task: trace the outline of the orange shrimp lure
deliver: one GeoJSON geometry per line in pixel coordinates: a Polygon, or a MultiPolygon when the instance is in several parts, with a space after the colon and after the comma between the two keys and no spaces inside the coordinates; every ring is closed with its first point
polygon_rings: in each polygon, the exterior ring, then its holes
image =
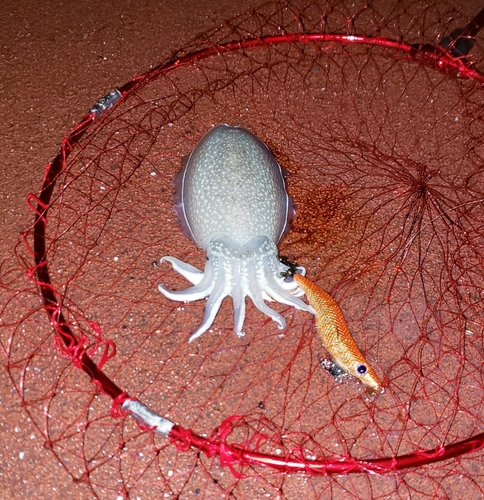
{"type": "Polygon", "coordinates": [[[340,307],[330,295],[307,278],[299,274],[294,274],[294,279],[305,293],[309,303],[315,311],[316,329],[324,346],[332,357],[335,364],[347,373],[356,377],[362,382],[374,390],[379,391],[382,385],[376,373],[368,363],[356,344],[350,333],[340,307]]]}

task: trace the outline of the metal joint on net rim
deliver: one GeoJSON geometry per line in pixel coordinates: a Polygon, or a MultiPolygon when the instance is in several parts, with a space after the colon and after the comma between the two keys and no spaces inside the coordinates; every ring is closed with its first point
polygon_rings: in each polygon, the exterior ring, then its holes
{"type": "Polygon", "coordinates": [[[131,400],[127,399],[122,405],[122,408],[129,411],[134,419],[143,424],[144,424],[155,430],[155,432],[167,438],[172,428],[175,424],[169,420],[159,415],[138,400],[131,400]]]}
{"type": "Polygon", "coordinates": [[[95,114],[97,119],[101,115],[107,110],[111,108],[122,96],[121,92],[118,90],[114,90],[98,100],[89,111],[89,114],[95,114]]]}

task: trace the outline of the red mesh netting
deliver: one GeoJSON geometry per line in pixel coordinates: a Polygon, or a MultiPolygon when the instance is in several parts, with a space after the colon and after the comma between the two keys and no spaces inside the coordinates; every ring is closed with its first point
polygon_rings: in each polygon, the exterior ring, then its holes
{"type": "Polygon", "coordinates": [[[272,2],[253,12],[238,16],[194,41],[170,61],[122,87],[110,110],[98,105],[65,140],[58,157],[48,166],[41,193],[28,199],[36,214],[36,223],[25,231],[16,250],[17,264],[6,261],[2,267],[3,319],[2,339],[10,376],[38,433],[64,468],[99,498],[228,498],[431,498],[451,498],[457,481],[471,499],[483,495],[482,453],[470,453],[483,447],[483,242],[483,137],[482,44],[478,39],[466,56],[454,39],[447,53],[438,43],[458,28],[469,28],[461,35],[472,42],[480,27],[443,2],[431,7],[425,1],[387,2],[272,2]],[[298,213],[279,250],[306,268],[308,276],[336,298],[361,349],[384,382],[385,392],[371,398],[356,381],[338,382],[322,369],[319,359],[325,355],[310,315],[279,304],[274,306],[289,322],[283,333],[248,301],[244,338],[234,336],[231,300],[226,300],[211,330],[189,345],[186,340],[203,318],[203,302],[173,303],[156,291],[159,282],[180,290],[188,285],[167,264],[158,264],[160,256],[173,255],[203,269],[204,253],[182,235],[172,207],[173,177],[202,135],[219,122],[246,127],[266,142],[290,175],[287,182],[298,213]],[[168,438],[152,433],[118,406],[129,394],[176,424],[168,438]],[[21,281],[26,270],[32,284],[21,281]]]}

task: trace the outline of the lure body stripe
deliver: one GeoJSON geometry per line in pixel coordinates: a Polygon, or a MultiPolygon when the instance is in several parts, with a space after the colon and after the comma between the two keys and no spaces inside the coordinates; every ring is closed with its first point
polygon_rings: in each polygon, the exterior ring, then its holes
{"type": "Polygon", "coordinates": [[[369,365],[349,332],[343,313],[334,299],[327,293],[307,278],[299,274],[295,274],[294,279],[305,293],[308,301],[315,311],[316,328],[323,345],[332,357],[334,362],[346,372],[356,377],[369,386],[377,390],[381,388],[381,382],[373,369],[369,365]],[[362,366],[367,368],[364,374],[357,369],[363,370],[362,366]]]}

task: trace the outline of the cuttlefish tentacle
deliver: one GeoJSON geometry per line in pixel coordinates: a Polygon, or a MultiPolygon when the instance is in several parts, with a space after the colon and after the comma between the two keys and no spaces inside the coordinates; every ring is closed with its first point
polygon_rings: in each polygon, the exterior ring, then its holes
{"type": "MultiPolygon", "coordinates": [[[[204,316],[202,322],[199,326],[190,336],[188,341],[189,343],[201,336],[212,324],[223,300],[227,294],[224,287],[215,285],[212,292],[210,294],[205,309],[204,316]]],[[[222,269],[217,279],[222,283],[224,279],[223,273],[224,274],[222,269]]]]}
{"type": "Polygon", "coordinates": [[[249,297],[250,296],[254,304],[258,309],[277,323],[279,329],[283,329],[286,327],[286,323],[282,315],[278,313],[271,308],[263,301],[261,296],[253,293],[249,293],[249,297]]]}
{"type": "Polygon", "coordinates": [[[243,325],[245,317],[246,306],[245,301],[245,295],[241,285],[235,286],[233,291],[232,296],[234,311],[234,331],[239,332],[238,335],[240,338],[242,331],[243,325]]]}
{"type": "MultiPolygon", "coordinates": [[[[203,299],[211,294],[215,286],[219,272],[219,267],[209,266],[205,273],[200,272],[201,279],[198,281],[198,275],[196,275],[185,268],[183,268],[183,273],[179,271],[184,277],[193,283],[196,282],[193,286],[185,290],[179,291],[170,291],[160,284],[158,286],[158,290],[171,300],[180,301],[191,301],[203,299]]],[[[163,260],[172,263],[173,267],[178,270],[182,267],[178,265],[179,260],[172,257],[164,257],[163,260]]],[[[186,266],[193,267],[187,264],[186,266]]]]}
{"type": "Polygon", "coordinates": [[[175,257],[165,256],[160,259],[160,263],[167,262],[171,263],[173,269],[193,284],[196,285],[200,283],[204,277],[204,272],[195,267],[190,264],[186,263],[175,257]]]}

